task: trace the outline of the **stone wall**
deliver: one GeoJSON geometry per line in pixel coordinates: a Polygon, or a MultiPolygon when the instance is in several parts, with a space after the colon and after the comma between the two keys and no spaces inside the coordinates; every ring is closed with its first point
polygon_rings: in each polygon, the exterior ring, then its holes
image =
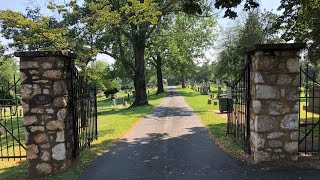
{"type": "Polygon", "coordinates": [[[30,176],[40,176],[52,174],[65,170],[72,165],[73,157],[72,155],[73,145],[72,115],[70,109],[71,81],[71,77],[70,70],[71,60],[76,55],[61,51],[55,51],[51,52],[41,51],[36,52],[16,52],[15,56],[20,57],[21,92],[22,100],[22,104],[24,111],[24,123],[26,131],[26,139],[27,159],[29,162],[29,172],[30,176]]]}
{"type": "Polygon", "coordinates": [[[251,86],[250,123],[250,128],[251,132],[250,137],[251,152],[255,162],[282,160],[298,160],[298,143],[299,115],[299,87],[300,79],[299,52],[303,45],[301,44],[280,44],[278,45],[261,45],[249,53],[252,61],[250,79],[251,86]]]}

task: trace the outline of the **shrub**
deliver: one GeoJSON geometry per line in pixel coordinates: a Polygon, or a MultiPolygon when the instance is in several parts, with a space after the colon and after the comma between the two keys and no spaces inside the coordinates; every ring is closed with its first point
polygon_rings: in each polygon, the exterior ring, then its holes
{"type": "Polygon", "coordinates": [[[111,89],[107,89],[104,93],[107,99],[109,96],[109,95],[114,94],[115,94],[120,91],[116,88],[109,88],[111,89]]]}

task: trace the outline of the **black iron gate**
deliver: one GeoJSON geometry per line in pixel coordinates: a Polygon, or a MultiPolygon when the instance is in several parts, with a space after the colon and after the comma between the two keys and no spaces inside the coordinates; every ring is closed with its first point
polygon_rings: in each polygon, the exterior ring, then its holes
{"type": "Polygon", "coordinates": [[[97,138],[97,105],[96,92],[96,88],[91,85],[84,75],[79,72],[73,62],[71,63],[72,81],[72,102],[71,102],[73,114],[73,118],[74,122],[73,121],[74,139],[75,145],[73,153],[74,153],[74,156],[78,156],[85,148],[90,148],[90,144],[97,138]]]}
{"type": "Polygon", "coordinates": [[[22,114],[21,97],[17,92],[20,92],[20,79],[16,80],[15,76],[12,83],[8,82],[4,84],[0,84],[0,160],[20,160],[26,157],[25,136],[24,135],[25,131],[24,126],[22,114]]]}
{"type": "Polygon", "coordinates": [[[299,151],[305,153],[305,154],[310,153],[320,153],[320,84],[317,79],[316,71],[307,63],[300,67],[300,92],[299,115],[299,151]]]}
{"type": "Polygon", "coordinates": [[[241,145],[246,152],[250,153],[250,121],[249,117],[250,103],[250,68],[251,64],[249,59],[246,64],[244,69],[240,75],[240,78],[232,85],[228,88],[231,88],[231,100],[228,100],[228,107],[230,108],[228,112],[227,134],[231,137],[240,145],[241,145]]]}

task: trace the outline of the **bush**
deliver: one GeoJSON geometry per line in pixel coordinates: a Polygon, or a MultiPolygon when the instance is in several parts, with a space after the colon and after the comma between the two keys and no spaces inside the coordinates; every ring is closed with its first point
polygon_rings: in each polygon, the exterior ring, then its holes
{"type": "Polygon", "coordinates": [[[116,88],[111,88],[107,90],[104,92],[104,93],[107,99],[109,96],[109,95],[118,93],[120,91],[116,88]]]}

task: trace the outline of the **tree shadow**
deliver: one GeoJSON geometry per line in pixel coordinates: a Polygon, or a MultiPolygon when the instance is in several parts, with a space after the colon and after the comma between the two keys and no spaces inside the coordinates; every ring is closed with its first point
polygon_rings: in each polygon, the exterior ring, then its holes
{"type": "Polygon", "coordinates": [[[136,178],[141,177],[154,179],[168,178],[177,176],[198,177],[204,176],[213,177],[217,176],[238,177],[237,173],[242,171],[242,162],[237,161],[223,153],[211,140],[208,136],[206,128],[202,127],[184,128],[184,135],[175,135],[164,133],[146,133],[145,136],[131,139],[122,139],[112,145],[106,153],[95,161],[79,179],[97,178],[118,179],[136,178]]]}
{"type": "MultiPolygon", "coordinates": [[[[207,135],[207,129],[203,127],[194,127],[184,129],[185,133],[181,135],[176,135],[164,133],[147,133],[142,137],[130,139],[122,139],[112,145],[108,151],[94,162],[78,179],[89,179],[95,178],[99,179],[103,178],[108,179],[133,179],[137,178],[148,179],[215,179],[263,179],[269,176],[278,179],[277,177],[287,178],[320,177],[320,173],[312,169],[303,170],[292,167],[283,168],[278,166],[271,168],[268,163],[264,164],[252,165],[246,164],[245,162],[239,161],[227,155],[215,145],[207,135]]],[[[225,125],[220,123],[219,127],[225,125]]]]}

